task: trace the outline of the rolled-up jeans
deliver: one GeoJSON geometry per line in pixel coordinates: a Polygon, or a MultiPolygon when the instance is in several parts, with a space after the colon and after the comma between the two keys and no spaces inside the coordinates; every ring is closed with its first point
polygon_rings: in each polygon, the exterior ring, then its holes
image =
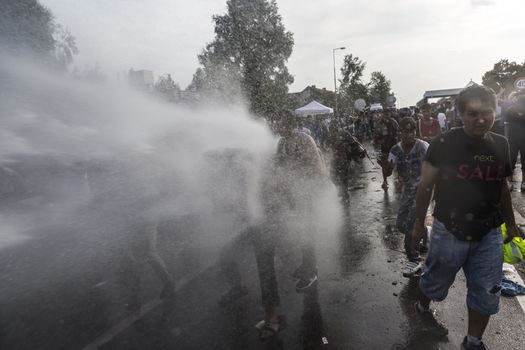
{"type": "Polygon", "coordinates": [[[500,227],[493,228],[479,241],[466,241],[458,240],[439,220],[434,219],[431,242],[423,273],[420,280],[420,289],[430,300],[441,301],[445,299],[459,269],[463,269],[467,282],[467,304],[469,308],[483,315],[491,315],[498,312],[502,277],[503,251],[502,245],[503,241],[500,227]]]}
{"type": "MultiPolygon", "coordinates": [[[[404,190],[401,195],[399,202],[399,206],[396,224],[398,230],[405,235],[404,242],[404,247],[407,258],[410,261],[419,261],[419,247],[413,247],[412,242],[412,233],[415,221],[415,197],[417,189],[405,186],[404,190]]],[[[424,243],[427,239],[427,233],[424,237],[424,243]]]]}

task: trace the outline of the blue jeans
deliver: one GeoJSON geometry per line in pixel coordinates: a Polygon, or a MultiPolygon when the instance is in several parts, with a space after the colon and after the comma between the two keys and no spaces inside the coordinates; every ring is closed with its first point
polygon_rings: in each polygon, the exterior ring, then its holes
{"type": "MultiPolygon", "coordinates": [[[[397,229],[405,235],[404,243],[404,247],[407,258],[410,261],[419,261],[419,246],[413,248],[412,241],[412,232],[415,221],[415,202],[416,188],[405,188],[400,197],[398,213],[396,223],[397,229]]],[[[427,235],[426,234],[423,239],[425,244],[427,240],[427,235]]]]}
{"type": "Polygon", "coordinates": [[[500,227],[494,228],[485,235],[481,241],[460,241],[450,232],[446,229],[445,225],[434,218],[430,246],[423,273],[420,280],[420,289],[430,300],[441,301],[445,299],[459,269],[463,268],[467,283],[467,306],[480,314],[491,315],[499,312],[499,301],[501,288],[503,259],[502,236],[500,227]]]}

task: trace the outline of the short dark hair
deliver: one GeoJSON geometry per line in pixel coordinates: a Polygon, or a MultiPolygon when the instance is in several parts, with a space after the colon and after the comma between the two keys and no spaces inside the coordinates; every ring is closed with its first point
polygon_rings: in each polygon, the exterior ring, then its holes
{"type": "Polygon", "coordinates": [[[412,117],[404,117],[399,123],[399,127],[400,131],[415,131],[417,126],[416,122],[415,121],[412,117]]]}
{"type": "Polygon", "coordinates": [[[465,88],[460,92],[457,103],[458,103],[458,110],[460,115],[463,115],[467,103],[472,100],[476,99],[480,100],[484,104],[488,104],[496,110],[496,97],[495,92],[491,89],[485,86],[481,85],[474,85],[465,88]]]}
{"type": "Polygon", "coordinates": [[[430,104],[425,102],[425,103],[422,104],[420,109],[423,110],[431,110],[431,106],[430,104]]]}

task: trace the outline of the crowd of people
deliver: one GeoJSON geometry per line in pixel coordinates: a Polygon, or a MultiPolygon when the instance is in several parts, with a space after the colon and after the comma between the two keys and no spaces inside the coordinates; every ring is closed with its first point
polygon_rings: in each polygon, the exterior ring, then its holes
{"type": "MultiPolygon", "coordinates": [[[[407,260],[401,274],[408,278],[419,277],[419,299],[414,307],[422,322],[443,335],[448,333],[446,326],[439,322],[430,306],[431,301],[444,301],[459,269],[463,269],[467,280],[468,331],[462,345],[464,350],[486,349],[482,337],[491,315],[498,312],[503,257],[501,225],[506,224],[507,241],[522,235],[515,222],[510,195],[513,187],[513,174],[518,158],[525,150],[525,97],[518,97],[512,101],[502,100],[490,89],[478,85],[465,88],[454,100],[448,99],[432,105],[425,102],[417,108],[394,109],[390,106],[378,111],[365,110],[342,118],[286,115],[270,127],[280,139],[264,174],[260,174],[262,217],[254,222],[247,223],[234,244],[222,252],[220,259],[221,271],[228,288],[220,300],[220,305],[229,305],[247,293],[235,255],[240,251],[239,244],[252,246],[259,276],[264,318],[255,325],[262,341],[273,337],[286,327],[286,319],[282,313],[275,264],[276,249],[283,245],[289,234],[299,238],[297,246],[302,254],[301,263],[294,270],[295,288],[298,293],[308,293],[318,282],[315,242],[318,198],[333,183],[337,187],[342,207],[348,212],[352,200],[349,190],[351,177],[366,169],[361,164],[365,158],[374,158],[382,173],[382,189],[389,191],[389,177],[395,175],[396,191],[400,193],[396,227],[404,236],[404,249],[407,260]],[[430,205],[433,209],[433,223],[429,231],[427,213],[430,205]]],[[[124,168],[125,176],[119,177],[105,173],[113,168],[103,164],[88,164],[85,174],[98,205],[125,239],[125,252],[119,272],[129,294],[126,299],[126,306],[132,313],[140,309],[140,264],[147,262],[162,283],[160,298],[172,302],[176,297],[175,280],[158,252],[157,241],[159,226],[167,219],[157,212],[150,214],[151,198],[117,198],[113,195],[131,175],[124,168]],[[107,178],[118,179],[118,184],[108,183],[107,178]]],[[[208,154],[209,161],[225,156],[230,160],[224,166],[230,170],[235,167],[234,157],[245,157],[237,151],[228,154],[208,154]]],[[[165,186],[151,196],[156,200],[171,197],[165,186]]],[[[243,183],[242,169],[238,169],[235,184],[243,183]]],[[[521,192],[525,191],[525,183],[521,182],[521,192]]],[[[241,217],[246,205],[241,203],[241,217]]],[[[122,193],[135,193],[127,189],[122,193]]]]}
{"type": "MultiPolygon", "coordinates": [[[[347,205],[351,199],[348,193],[350,161],[359,161],[367,155],[362,142],[371,141],[383,176],[382,189],[389,190],[388,178],[396,169],[400,192],[397,229],[405,235],[404,245],[407,261],[402,273],[406,277],[413,277],[422,271],[419,283],[419,299],[414,307],[422,322],[442,336],[448,334],[448,329],[436,317],[430,306],[431,301],[443,301],[459,270],[463,268],[467,281],[468,330],[462,344],[463,349],[487,349],[482,337],[491,315],[498,313],[502,274],[503,255],[501,225],[505,224],[510,233],[506,241],[522,235],[516,224],[511,204],[512,177],[518,154],[525,150],[525,97],[518,98],[505,108],[501,108],[502,102],[490,88],[474,85],[464,89],[454,101],[449,99],[434,105],[425,103],[416,109],[397,110],[390,108],[377,112],[363,111],[354,116],[330,121],[324,120],[300,119],[294,137],[303,132],[305,139],[311,135],[309,146],[317,145],[319,154],[331,159],[332,179],[338,187],[342,202],[347,205]],[[433,201],[433,221],[430,240],[427,222],[427,210],[433,201]],[[422,261],[422,254],[426,254],[426,260],[422,261]]],[[[303,163],[301,155],[306,149],[283,153],[282,145],[288,143],[290,135],[283,132],[276,165],[303,163]]],[[[278,330],[278,320],[274,314],[266,320],[275,334],[278,330]]]]}

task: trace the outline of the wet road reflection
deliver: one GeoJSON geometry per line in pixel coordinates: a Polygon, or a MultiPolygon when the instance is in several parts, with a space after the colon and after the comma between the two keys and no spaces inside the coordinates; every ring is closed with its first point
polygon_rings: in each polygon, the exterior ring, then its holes
{"type": "Polygon", "coordinates": [[[402,328],[405,334],[406,340],[403,344],[394,344],[392,347],[393,350],[418,350],[422,349],[429,350],[437,350],[441,349],[443,343],[448,343],[448,337],[437,336],[429,330],[424,328],[415,309],[415,304],[417,300],[419,290],[418,286],[419,278],[411,278],[405,286],[401,289],[399,296],[399,301],[402,311],[406,317],[406,322],[402,324],[402,328]]]}
{"type": "Polygon", "coordinates": [[[339,260],[341,271],[341,277],[347,277],[361,268],[361,266],[370,248],[370,239],[365,235],[358,234],[360,231],[358,226],[353,223],[351,218],[347,218],[343,225],[339,236],[340,248],[340,253],[339,260]]]}

